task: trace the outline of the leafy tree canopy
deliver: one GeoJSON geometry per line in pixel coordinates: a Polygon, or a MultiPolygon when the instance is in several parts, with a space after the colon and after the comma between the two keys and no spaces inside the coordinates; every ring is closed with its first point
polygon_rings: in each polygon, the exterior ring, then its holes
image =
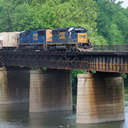
{"type": "Polygon", "coordinates": [[[32,29],[49,28],[65,27],[76,26],[80,26],[84,27],[88,29],[89,37],[91,41],[94,45],[97,44],[97,45],[110,44],[117,44],[128,43],[128,9],[123,9],[120,4],[122,3],[116,3],[116,0],[0,0],[0,31],[20,31],[32,29]]]}

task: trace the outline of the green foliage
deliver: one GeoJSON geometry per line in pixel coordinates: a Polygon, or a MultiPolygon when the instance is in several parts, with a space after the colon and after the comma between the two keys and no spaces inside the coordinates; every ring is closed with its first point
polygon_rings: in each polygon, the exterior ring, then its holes
{"type": "Polygon", "coordinates": [[[107,42],[107,40],[101,35],[95,32],[92,32],[89,37],[90,37],[90,41],[93,42],[93,45],[108,45],[107,42]]]}
{"type": "Polygon", "coordinates": [[[21,31],[30,29],[51,28],[61,27],[80,26],[84,27],[88,29],[89,37],[90,41],[95,45],[99,45],[116,44],[128,43],[128,9],[125,9],[121,8],[120,3],[115,3],[115,0],[21,0],[0,0],[0,31],[21,31]]]}
{"type": "Polygon", "coordinates": [[[83,74],[87,72],[84,70],[73,70],[72,73],[73,77],[77,77],[78,74],[83,74]]]}
{"type": "Polygon", "coordinates": [[[128,35],[128,10],[126,9],[121,8],[121,7],[120,3],[115,3],[115,0],[98,0],[97,2],[98,10],[98,14],[97,25],[98,33],[104,37],[107,41],[108,44],[119,44],[128,43],[128,37],[127,39],[128,35]]]}
{"type": "Polygon", "coordinates": [[[125,79],[127,79],[127,77],[128,77],[126,73],[122,73],[122,77],[125,79]]]}
{"type": "Polygon", "coordinates": [[[48,70],[47,67],[43,67],[42,69],[43,71],[47,71],[48,70]]]}
{"type": "Polygon", "coordinates": [[[92,35],[91,37],[92,32],[96,34],[95,29],[96,31],[96,27],[97,11],[96,2],[93,0],[68,0],[70,1],[64,0],[23,0],[21,3],[21,0],[0,0],[0,24],[1,26],[0,31],[19,31],[31,29],[50,28],[62,27],[79,26],[85,27],[88,29],[91,39],[92,35]]]}

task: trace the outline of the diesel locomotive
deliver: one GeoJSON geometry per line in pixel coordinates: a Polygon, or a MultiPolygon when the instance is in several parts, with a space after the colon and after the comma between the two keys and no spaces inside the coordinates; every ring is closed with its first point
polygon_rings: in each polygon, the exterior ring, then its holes
{"type": "Polygon", "coordinates": [[[20,32],[0,33],[0,45],[2,48],[13,47],[32,48],[44,48],[45,50],[66,49],[75,49],[79,50],[84,49],[88,49],[92,47],[90,42],[88,38],[88,33],[86,29],[82,27],[68,27],[70,28],[65,28],[47,29],[31,30],[20,32]]]}

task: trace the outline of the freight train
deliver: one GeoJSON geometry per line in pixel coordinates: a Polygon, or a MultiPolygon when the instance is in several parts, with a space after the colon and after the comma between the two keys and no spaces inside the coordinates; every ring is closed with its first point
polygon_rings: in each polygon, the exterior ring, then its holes
{"type": "Polygon", "coordinates": [[[3,48],[15,48],[19,47],[26,48],[42,48],[46,50],[64,49],[72,49],[70,50],[77,49],[77,50],[84,49],[88,49],[92,47],[92,46],[88,38],[88,34],[86,29],[82,27],[68,27],[70,28],[65,28],[47,29],[31,30],[20,32],[6,32],[0,33],[0,47],[3,48]]]}

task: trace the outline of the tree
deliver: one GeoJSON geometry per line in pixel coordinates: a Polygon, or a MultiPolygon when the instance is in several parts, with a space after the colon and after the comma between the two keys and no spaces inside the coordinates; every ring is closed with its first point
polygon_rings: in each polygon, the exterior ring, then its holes
{"type": "Polygon", "coordinates": [[[107,41],[110,44],[119,44],[126,43],[127,41],[127,36],[128,34],[126,30],[127,28],[128,17],[124,14],[123,10],[124,10],[126,9],[122,9],[120,3],[115,3],[115,0],[98,0],[97,3],[99,9],[98,14],[97,24],[98,32],[100,35],[104,35],[103,36],[107,41]]]}

